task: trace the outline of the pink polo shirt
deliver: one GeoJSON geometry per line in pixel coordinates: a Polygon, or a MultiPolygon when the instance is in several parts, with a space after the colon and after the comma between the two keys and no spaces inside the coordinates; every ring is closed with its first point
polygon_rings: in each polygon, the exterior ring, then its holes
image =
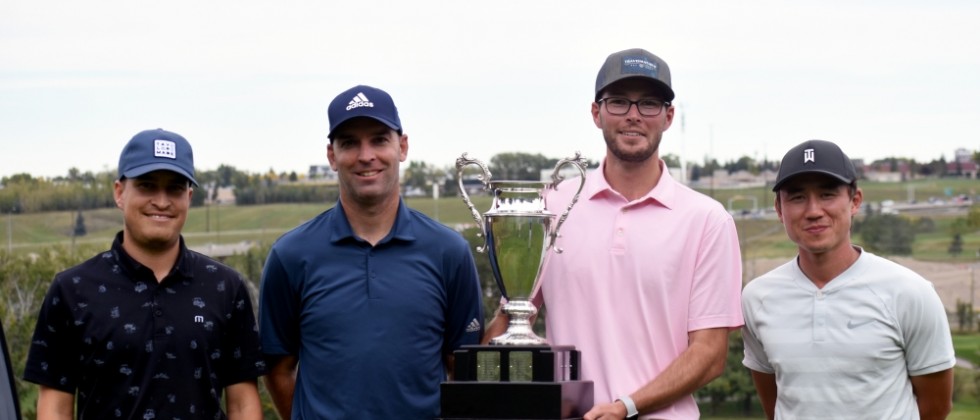
{"type": "MultiPolygon", "coordinates": [[[[549,343],[557,345],[574,345],[582,353],[581,370],[583,378],[594,382],[596,403],[609,402],[635,391],[651,381],[687,348],[689,331],[720,327],[737,328],[743,324],[740,300],[741,268],[739,244],[733,219],[720,203],[677,182],[665,171],[656,187],[642,198],[629,202],[609,186],[602,174],[603,166],[589,175],[579,198],[561,229],[557,245],[565,251],[559,255],[550,250],[543,267],[534,303],[540,304],[542,296],[547,310],[546,332],[549,343]]],[[[675,419],[698,419],[699,413],[693,397],[688,396],[669,407],[642,418],[675,419]]],[[[578,186],[578,179],[570,179],[546,197],[548,209],[560,216],[578,186]]]]}

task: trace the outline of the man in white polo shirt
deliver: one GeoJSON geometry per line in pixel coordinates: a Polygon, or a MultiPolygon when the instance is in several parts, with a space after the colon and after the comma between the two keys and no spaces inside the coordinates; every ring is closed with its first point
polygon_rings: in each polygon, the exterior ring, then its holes
{"type": "Polygon", "coordinates": [[[850,236],[851,220],[860,211],[863,195],[856,182],[856,172],[851,161],[835,143],[811,139],[792,148],[782,159],[776,183],[775,209],[790,239],[798,245],[798,257],[747,284],[742,293],[745,350],[744,365],[750,369],[767,418],[888,419],[943,419],[951,410],[954,356],[946,312],[931,283],[910,270],[852,244],[850,236]]]}

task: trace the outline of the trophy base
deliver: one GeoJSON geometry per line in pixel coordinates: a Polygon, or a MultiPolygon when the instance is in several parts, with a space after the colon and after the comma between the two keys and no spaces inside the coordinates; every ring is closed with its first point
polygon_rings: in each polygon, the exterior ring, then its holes
{"type": "Polygon", "coordinates": [[[593,383],[589,381],[568,381],[548,383],[538,382],[514,383],[503,382],[493,383],[471,382],[446,382],[441,385],[442,398],[441,407],[441,419],[579,419],[593,406],[593,383]]]}
{"type": "Polygon", "coordinates": [[[455,352],[455,379],[441,384],[441,407],[443,419],[573,419],[580,418],[593,406],[593,383],[579,378],[579,352],[570,346],[528,345],[482,345],[478,346],[464,346],[455,352]]]}

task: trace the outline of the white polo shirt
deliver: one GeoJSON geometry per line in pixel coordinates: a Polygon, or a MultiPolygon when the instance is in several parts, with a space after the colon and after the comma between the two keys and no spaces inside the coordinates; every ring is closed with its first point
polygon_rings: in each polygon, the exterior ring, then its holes
{"type": "Polygon", "coordinates": [[[909,269],[859,249],[862,254],[849,269],[819,290],[804,274],[795,259],[748,283],[743,291],[742,303],[745,320],[743,335],[745,343],[744,365],[753,370],[776,375],[777,389],[776,418],[806,419],[813,418],[858,419],[919,419],[918,410],[909,377],[932,373],[952,368],[955,362],[950,331],[945,310],[931,283],[909,269]]]}

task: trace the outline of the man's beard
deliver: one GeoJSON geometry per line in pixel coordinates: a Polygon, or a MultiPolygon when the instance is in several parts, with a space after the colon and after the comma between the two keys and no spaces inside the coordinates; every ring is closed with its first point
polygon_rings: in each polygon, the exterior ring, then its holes
{"type": "Polygon", "coordinates": [[[649,160],[658,150],[660,139],[655,139],[654,142],[639,150],[633,151],[628,151],[621,148],[614,137],[612,138],[606,137],[605,141],[610,152],[619,160],[627,162],[643,162],[649,160]]]}

